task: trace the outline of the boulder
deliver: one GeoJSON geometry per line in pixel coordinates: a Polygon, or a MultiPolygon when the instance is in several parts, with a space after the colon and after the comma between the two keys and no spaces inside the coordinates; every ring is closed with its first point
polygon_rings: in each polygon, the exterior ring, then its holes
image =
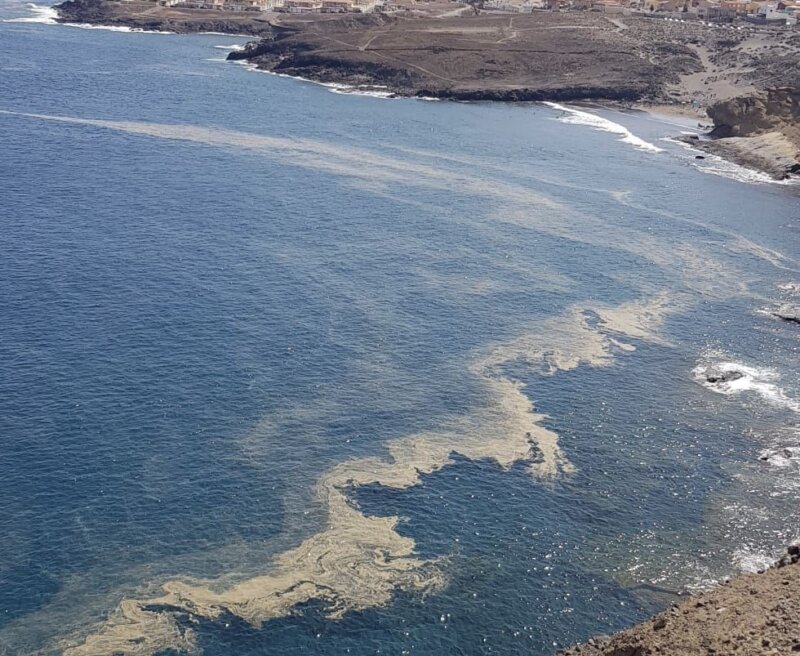
{"type": "Polygon", "coordinates": [[[774,316],[788,322],[800,323],[800,307],[787,304],[783,304],[776,310],[772,312],[774,316]]]}
{"type": "Polygon", "coordinates": [[[705,377],[707,381],[714,384],[731,382],[740,379],[745,375],[741,372],[736,370],[725,371],[712,367],[711,367],[705,371],[705,377]]]}

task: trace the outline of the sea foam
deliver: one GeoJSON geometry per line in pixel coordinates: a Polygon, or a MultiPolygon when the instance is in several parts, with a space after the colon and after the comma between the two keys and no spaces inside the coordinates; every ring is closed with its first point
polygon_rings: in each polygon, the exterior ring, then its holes
{"type": "Polygon", "coordinates": [[[747,547],[741,547],[733,553],[733,560],[736,567],[743,572],[752,573],[767,569],[775,563],[775,558],[763,551],[754,551],[747,547]]]}
{"type": "Polygon", "coordinates": [[[103,30],[116,32],[158,34],[174,34],[173,32],[154,30],[147,30],[119,25],[96,25],[84,23],[70,23],[72,22],[60,23],[57,21],[58,13],[54,7],[39,6],[34,3],[27,3],[26,8],[34,15],[3,20],[3,22],[10,23],[34,23],[52,25],[56,25],[60,24],[69,27],[84,29],[103,30]]]}
{"type": "Polygon", "coordinates": [[[750,392],[756,394],[772,405],[787,408],[795,412],[800,412],[800,402],[787,396],[786,392],[776,383],[779,377],[774,370],[767,368],[760,368],[749,366],[733,361],[723,361],[711,364],[707,362],[703,362],[693,369],[693,374],[696,381],[708,389],[717,393],[725,395],[735,395],[745,392],[750,392]],[[711,369],[724,374],[740,374],[739,378],[716,382],[708,381],[707,374],[711,369]]]}
{"type": "Polygon", "coordinates": [[[771,184],[790,185],[798,183],[789,179],[783,180],[778,180],[763,172],[740,165],[716,155],[692,146],[684,141],[665,136],[662,141],[679,145],[686,150],[696,153],[702,154],[704,159],[700,160],[691,159],[691,165],[701,172],[727,178],[739,182],[750,184],[771,184]]]}
{"type": "Polygon", "coordinates": [[[26,8],[34,15],[30,16],[2,20],[3,22],[12,23],[30,23],[49,24],[53,25],[57,23],[56,19],[58,15],[57,11],[52,7],[39,6],[33,3],[27,3],[26,8]]]}
{"type": "MultiPolygon", "coordinates": [[[[384,99],[394,99],[399,97],[394,93],[383,89],[387,87],[373,86],[358,87],[341,83],[331,82],[322,82],[306,78],[296,75],[290,75],[260,68],[246,60],[237,60],[233,62],[253,72],[263,73],[278,77],[286,78],[323,87],[332,93],[338,94],[363,96],[384,99]]],[[[229,49],[229,46],[216,46],[214,47],[229,49]]],[[[417,98],[421,100],[432,100],[429,98],[417,98]]]]}
{"type": "Polygon", "coordinates": [[[543,103],[553,109],[567,113],[569,115],[559,117],[559,121],[570,124],[587,126],[597,130],[620,135],[619,141],[629,144],[641,150],[654,153],[663,152],[663,149],[635,135],[623,125],[614,122],[595,114],[552,102],[543,103]]]}

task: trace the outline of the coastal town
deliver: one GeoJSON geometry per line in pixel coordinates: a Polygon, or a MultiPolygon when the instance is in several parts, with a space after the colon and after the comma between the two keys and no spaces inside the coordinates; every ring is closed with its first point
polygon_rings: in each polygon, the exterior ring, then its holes
{"type": "MultiPolygon", "coordinates": [[[[676,20],[698,20],[722,23],[744,22],[757,25],[782,26],[792,27],[797,25],[800,14],[800,0],[564,0],[486,0],[464,1],[455,0],[450,15],[480,11],[485,12],[529,13],[536,11],[595,11],[621,15],[639,14],[676,20]]],[[[285,12],[293,14],[318,13],[326,14],[384,12],[425,12],[425,5],[432,4],[430,0],[157,0],[159,6],[195,9],[242,12],[285,12]]]]}

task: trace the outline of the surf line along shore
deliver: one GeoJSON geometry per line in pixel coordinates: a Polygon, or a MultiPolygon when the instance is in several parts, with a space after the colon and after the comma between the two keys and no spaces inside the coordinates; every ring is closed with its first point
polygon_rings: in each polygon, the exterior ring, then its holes
{"type": "Polygon", "coordinates": [[[259,39],[227,55],[230,60],[246,61],[261,70],[354,89],[377,90],[383,95],[460,100],[535,101],[602,101],[642,107],[674,107],[706,124],[710,116],[715,126],[708,139],[688,140],[689,145],[781,179],[800,175],[800,79],[800,42],[790,31],[751,26],[713,24],[694,20],[672,21],[632,14],[611,20],[599,13],[576,11],[508,15],[467,9],[459,16],[452,16],[453,2],[421,3],[412,13],[304,14],[221,11],[154,6],[149,2],[106,0],[69,0],[56,6],[58,21],[181,33],[212,32],[253,35],[259,39]]]}
{"type": "Polygon", "coordinates": [[[594,638],[587,643],[559,652],[559,656],[644,656],[650,654],[671,654],[685,656],[706,656],[710,654],[757,654],[783,656],[800,652],[800,612],[796,604],[800,596],[800,544],[789,546],[787,554],[768,570],[740,576],[710,591],[689,598],[641,624],[613,635],[594,638]]]}

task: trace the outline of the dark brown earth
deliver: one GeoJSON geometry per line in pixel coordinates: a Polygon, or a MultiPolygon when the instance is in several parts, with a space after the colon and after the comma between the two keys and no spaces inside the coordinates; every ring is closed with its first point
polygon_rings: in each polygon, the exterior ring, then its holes
{"type": "Polygon", "coordinates": [[[338,16],[317,14],[302,16],[275,13],[212,11],[160,7],[149,1],[69,0],[58,6],[60,20],[183,32],[211,31],[248,34],[264,37],[242,53],[232,53],[231,58],[247,58],[261,68],[325,82],[383,86],[400,95],[424,95],[460,99],[529,100],[609,100],[665,102],[697,101],[705,106],[741,93],[778,86],[800,86],[800,33],[749,27],[743,30],[692,22],[679,23],[638,16],[607,16],[594,12],[537,12],[533,14],[488,14],[453,16],[452,3],[444,2],[436,13],[429,8],[433,3],[417,3],[429,13],[418,17],[422,10],[393,15],[379,14],[338,16]]]}
{"type": "Polygon", "coordinates": [[[789,554],[775,567],[759,574],[745,574],[711,591],[697,595],[639,625],[610,637],[602,637],[561,652],[560,656],[788,656],[800,653],[800,544],[789,548],[789,554]]]}
{"type": "Polygon", "coordinates": [[[261,68],[320,81],[362,85],[381,85],[398,94],[428,96],[465,100],[554,100],[597,99],[631,101],[662,96],[666,84],[679,82],[680,74],[698,71],[702,66],[696,54],[685,45],[669,41],[645,41],[598,14],[542,12],[532,15],[488,15],[442,18],[408,18],[371,15],[333,21],[296,23],[281,21],[285,29],[239,53],[234,53],[232,58],[247,58],[261,68]]]}
{"type": "Polygon", "coordinates": [[[701,62],[691,48],[670,39],[643,39],[640,31],[624,28],[598,14],[541,12],[531,15],[486,15],[459,17],[401,17],[378,14],[337,17],[315,16],[312,20],[286,15],[166,9],[149,2],[115,2],[107,0],[69,0],[58,6],[60,20],[180,32],[208,31],[245,33],[266,37],[237,58],[247,57],[262,68],[319,81],[385,86],[397,94],[464,99],[529,100],[605,99],[630,101],[661,96],[667,83],[679,83],[680,74],[701,71],[701,62]]]}
{"type": "Polygon", "coordinates": [[[641,16],[608,16],[594,12],[537,12],[533,14],[491,14],[467,10],[468,15],[455,16],[452,3],[442,0],[414,5],[426,8],[397,14],[338,15],[212,11],[161,7],[149,1],[69,0],[59,6],[60,20],[178,32],[223,32],[259,36],[244,51],[230,53],[229,59],[247,60],[258,68],[321,82],[371,87],[402,96],[421,96],[463,100],[540,101],[609,101],[628,105],[636,103],[698,107],[694,114],[702,121],[706,110],[716,126],[711,139],[691,142],[697,148],[766,172],[779,179],[800,173],[800,135],[797,110],[800,79],[800,31],[671,21],[641,16]]]}
{"type": "Polygon", "coordinates": [[[69,0],[57,6],[60,22],[129,27],[136,29],[182,33],[213,32],[236,34],[251,36],[264,36],[274,34],[268,18],[259,13],[245,12],[226,12],[194,9],[190,10],[159,7],[153,2],[144,1],[120,2],[111,2],[103,0],[69,0]]]}

